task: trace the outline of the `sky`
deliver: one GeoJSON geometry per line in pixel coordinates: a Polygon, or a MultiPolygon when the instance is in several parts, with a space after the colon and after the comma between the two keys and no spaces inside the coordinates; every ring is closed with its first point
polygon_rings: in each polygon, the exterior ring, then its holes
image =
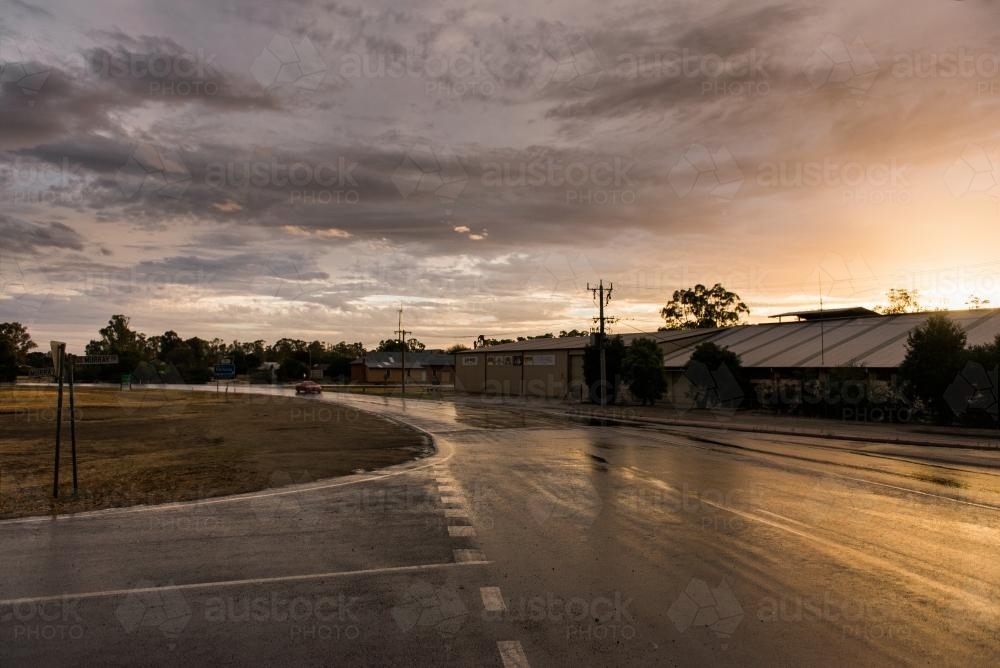
{"type": "Polygon", "coordinates": [[[674,289],[721,283],[748,303],[753,323],[788,310],[883,304],[889,288],[916,290],[927,308],[964,308],[972,295],[1000,306],[1000,123],[1000,4],[989,0],[793,2],[324,2],[81,0],[0,0],[0,321],[22,321],[37,341],[62,340],[78,352],[116,312],[149,336],[173,329],[183,337],[377,342],[395,335],[401,304],[405,328],[430,347],[591,327],[597,309],[587,284],[614,284],[608,309],[618,333],[655,330],[674,289]]]}

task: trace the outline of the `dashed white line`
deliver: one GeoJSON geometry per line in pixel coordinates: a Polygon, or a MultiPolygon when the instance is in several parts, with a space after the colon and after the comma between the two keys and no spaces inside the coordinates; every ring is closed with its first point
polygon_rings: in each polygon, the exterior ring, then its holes
{"type": "Polygon", "coordinates": [[[465,497],[459,496],[441,496],[441,503],[445,505],[455,505],[462,506],[466,505],[466,501],[465,497]]]}
{"type": "Polygon", "coordinates": [[[508,641],[498,641],[497,645],[501,658],[503,664],[505,668],[529,668],[530,665],[520,642],[507,640],[508,641]]]}
{"type": "Polygon", "coordinates": [[[467,514],[465,510],[461,508],[446,508],[443,510],[445,518],[467,518],[467,514]]]}
{"type": "Polygon", "coordinates": [[[452,525],[447,527],[448,531],[450,537],[473,537],[476,535],[474,527],[470,526],[458,526],[452,525]]]}
{"type": "Polygon", "coordinates": [[[484,608],[488,612],[502,612],[507,610],[500,588],[493,586],[488,587],[481,587],[480,592],[484,608]]]}

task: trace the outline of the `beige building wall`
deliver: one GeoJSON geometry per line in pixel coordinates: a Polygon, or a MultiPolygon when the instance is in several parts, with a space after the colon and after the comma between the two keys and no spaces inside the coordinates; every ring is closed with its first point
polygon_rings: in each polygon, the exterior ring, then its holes
{"type": "Polygon", "coordinates": [[[570,354],[564,350],[548,350],[544,351],[506,352],[464,352],[456,355],[456,390],[461,392],[495,394],[514,396],[547,397],[558,398],[566,396],[569,390],[570,370],[570,354]]]}

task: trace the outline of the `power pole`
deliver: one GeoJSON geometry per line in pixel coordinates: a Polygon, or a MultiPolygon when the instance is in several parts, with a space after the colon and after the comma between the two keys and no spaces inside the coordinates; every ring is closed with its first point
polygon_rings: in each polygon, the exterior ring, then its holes
{"type": "Polygon", "coordinates": [[[600,401],[602,408],[606,402],[606,390],[607,386],[606,369],[606,363],[605,326],[606,320],[614,320],[605,317],[605,305],[609,303],[613,289],[613,283],[608,287],[606,291],[603,285],[603,280],[599,280],[599,286],[595,288],[591,288],[588,282],[587,290],[591,291],[598,303],[599,307],[599,315],[597,319],[599,326],[598,342],[600,355],[600,401]]]}
{"type": "Polygon", "coordinates": [[[402,395],[405,399],[406,370],[405,366],[406,340],[406,334],[413,333],[403,329],[402,322],[402,317],[403,309],[401,304],[398,313],[398,328],[396,331],[400,338],[401,346],[401,363],[402,395]]]}

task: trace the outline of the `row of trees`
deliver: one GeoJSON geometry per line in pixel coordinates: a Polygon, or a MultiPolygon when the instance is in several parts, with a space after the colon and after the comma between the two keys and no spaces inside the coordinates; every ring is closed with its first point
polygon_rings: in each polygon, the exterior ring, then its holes
{"type": "MultiPolygon", "coordinates": [[[[149,336],[133,328],[127,316],[116,313],[87,345],[85,351],[89,355],[118,355],[118,365],[78,367],[77,378],[83,381],[93,380],[116,381],[122,373],[131,373],[141,368],[147,373],[175,377],[189,383],[203,383],[211,378],[214,365],[225,359],[231,359],[238,375],[247,375],[268,362],[277,364],[276,375],[279,380],[299,379],[307,374],[310,365],[325,365],[325,375],[333,378],[349,376],[349,363],[366,352],[361,342],[332,344],[318,341],[307,342],[297,339],[283,338],[269,344],[262,340],[227,342],[218,338],[208,340],[197,337],[183,338],[175,331],[169,330],[160,335],[149,336]]],[[[0,323],[0,380],[11,381],[18,375],[19,367],[46,368],[53,364],[45,352],[33,352],[37,347],[26,328],[20,322],[0,323]]]]}

